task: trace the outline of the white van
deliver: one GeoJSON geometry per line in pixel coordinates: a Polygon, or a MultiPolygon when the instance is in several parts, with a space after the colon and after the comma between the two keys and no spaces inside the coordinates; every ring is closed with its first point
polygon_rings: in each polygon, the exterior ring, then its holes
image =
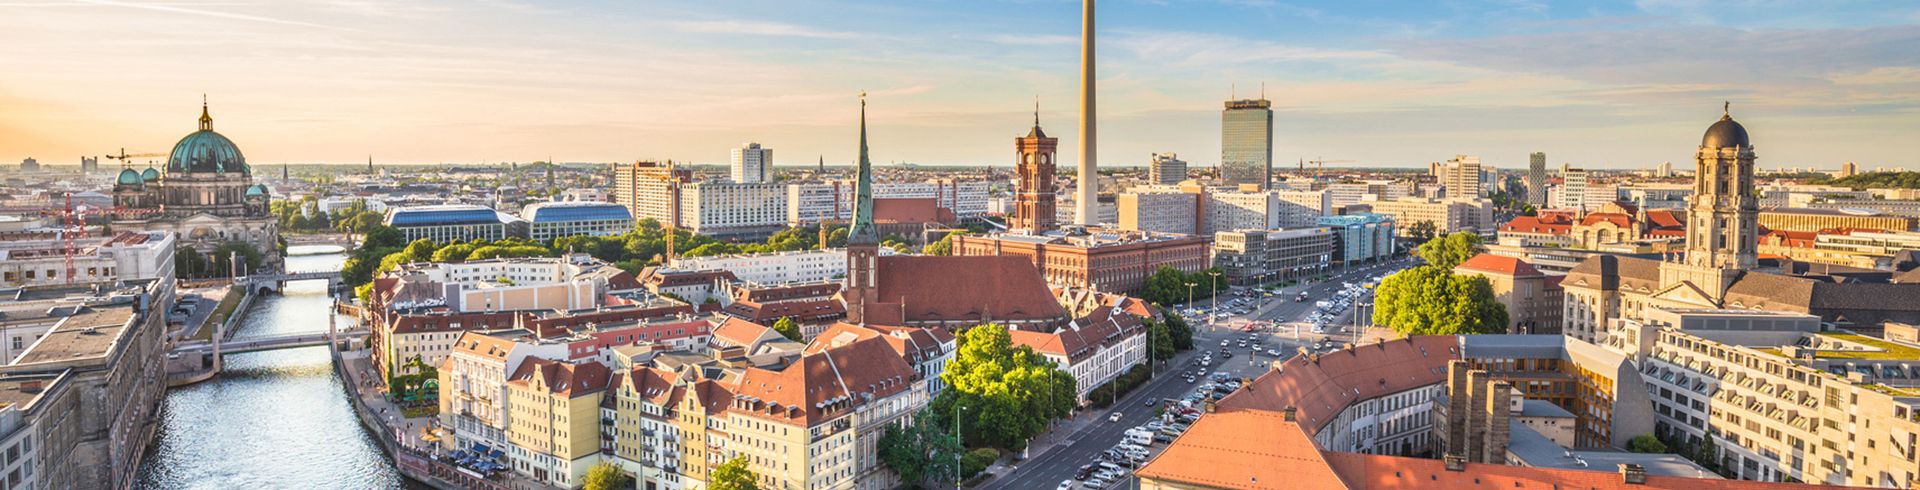
{"type": "Polygon", "coordinates": [[[1143,447],[1150,446],[1153,444],[1153,432],[1137,428],[1126,430],[1124,441],[1128,443],[1143,447]]]}

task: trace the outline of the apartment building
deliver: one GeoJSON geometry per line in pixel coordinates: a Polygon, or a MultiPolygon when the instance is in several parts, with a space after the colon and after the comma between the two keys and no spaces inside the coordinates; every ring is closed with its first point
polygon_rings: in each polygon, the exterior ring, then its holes
{"type": "Polygon", "coordinates": [[[1483,185],[1485,171],[1478,156],[1458,155],[1445,162],[1431,164],[1430,172],[1443,187],[1448,198],[1461,199],[1477,199],[1485,196],[1486,190],[1483,185]]]}
{"type": "Polygon", "coordinates": [[[1201,205],[1198,194],[1179,192],[1145,192],[1141,193],[1123,193],[1116,196],[1116,208],[1118,216],[1118,228],[1127,231],[1196,235],[1203,224],[1199,214],[1201,205]]]}
{"type": "Polygon", "coordinates": [[[1090,402],[1087,397],[1094,389],[1115,379],[1135,366],[1144,364],[1148,353],[1147,334],[1143,318],[1115,308],[1098,308],[1072,322],[1068,326],[1049,332],[1009,329],[1010,339],[1015,346],[1027,346],[1054,363],[1062,370],[1073,376],[1077,382],[1079,403],[1084,405],[1090,402]]]}
{"type": "Polygon", "coordinates": [[[702,235],[732,237],[746,237],[763,236],[787,227],[787,185],[774,183],[736,183],[720,181],[708,181],[680,185],[676,226],[702,235]]]}
{"type": "Polygon", "coordinates": [[[607,390],[615,381],[613,373],[602,364],[591,362],[574,364],[538,358],[530,358],[523,362],[505,384],[509,411],[507,436],[510,443],[510,468],[516,473],[546,484],[567,488],[579,486],[589,467],[601,460],[600,406],[607,390]]]}
{"type": "Polygon", "coordinates": [[[1246,387],[1217,401],[1218,413],[1295,410],[1295,418],[1315,446],[1328,450],[1369,454],[1415,455],[1430,454],[1437,446],[1430,409],[1434,400],[1445,393],[1447,362],[1459,359],[1461,349],[1455,336],[1421,336],[1356,346],[1329,353],[1304,353],[1276,363],[1246,387]]]}
{"type": "Polygon", "coordinates": [[[1559,285],[1564,276],[1548,276],[1519,258],[1482,253],[1454,267],[1454,273],[1484,277],[1489,281],[1496,300],[1504,306],[1509,315],[1508,334],[1559,334],[1564,291],[1559,285]]]}
{"type": "Polygon", "coordinates": [[[1176,184],[1187,179],[1188,169],[1187,163],[1179,159],[1176,153],[1154,153],[1151,157],[1147,181],[1153,184],[1171,185],[1176,184]]]}
{"type": "Polygon", "coordinates": [[[374,281],[374,296],[379,307],[391,310],[443,306],[454,312],[479,312],[545,310],[579,310],[601,306],[607,293],[638,289],[641,285],[632,275],[612,265],[583,254],[572,254],[564,257],[550,258],[540,257],[475,260],[461,263],[419,263],[403,264],[374,281]]]}
{"type": "Polygon", "coordinates": [[[1493,220],[1491,202],[1484,199],[1466,200],[1423,198],[1405,198],[1397,200],[1368,201],[1373,213],[1391,215],[1398,224],[1400,234],[1404,236],[1414,223],[1431,222],[1438,233],[1450,233],[1460,231],[1485,234],[1493,233],[1498,225],[1493,220]]]}
{"type": "MultiPolygon", "coordinates": [[[[676,269],[701,271],[708,270],[723,270],[731,272],[737,280],[760,285],[770,286],[809,283],[842,279],[846,273],[846,251],[842,249],[815,250],[674,258],[671,264],[676,269]]],[[[880,248],[881,255],[893,255],[892,249],[880,248]]]]}
{"type": "Polygon", "coordinates": [[[631,216],[636,220],[652,220],[665,226],[673,226],[680,222],[680,187],[694,179],[692,169],[678,168],[670,161],[664,163],[645,161],[614,165],[613,202],[627,207],[631,216]]]}

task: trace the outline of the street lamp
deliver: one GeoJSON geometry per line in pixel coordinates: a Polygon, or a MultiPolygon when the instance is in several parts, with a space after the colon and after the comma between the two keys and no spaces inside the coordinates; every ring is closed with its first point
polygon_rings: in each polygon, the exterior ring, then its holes
{"type": "Polygon", "coordinates": [[[1189,290],[1188,300],[1186,304],[1187,308],[1192,308],[1193,296],[1194,292],[1194,288],[1198,283],[1190,282],[1185,283],[1189,290]]]}
{"type": "Polygon", "coordinates": [[[959,414],[967,408],[956,402],[954,421],[956,442],[960,450],[955,453],[955,465],[953,469],[954,473],[955,489],[958,490],[961,485],[961,476],[960,478],[962,459],[962,455],[965,453],[964,442],[961,435],[960,428],[961,418],[959,414]]]}
{"type": "Polygon", "coordinates": [[[1212,308],[1209,313],[1209,322],[1210,330],[1217,331],[1217,315],[1218,305],[1217,280],[1220,273],[1217,271],[1209,271],[1210,281],[1210,294],[1212,297],[1212,308]]]}

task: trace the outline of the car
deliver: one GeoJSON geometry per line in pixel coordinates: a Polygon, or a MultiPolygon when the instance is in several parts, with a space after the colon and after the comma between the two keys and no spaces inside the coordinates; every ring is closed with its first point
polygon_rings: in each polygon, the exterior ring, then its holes
{"type": "Polygon", "coordinates": [[[1085,480],[1092,475],[1096,467],[1094,464],[1088,464],[1080,467],[1074,475],[1074,480],[1085,480]]]}
{"type": "Polygon", "coordinates": [[[1148,407],[1152,407],[1155,405],[1155,401],[1153,399],[1149,398],[1144,401],[1143,406],[1148,407]]]}
{"type": "Polygon", "coordinates": [[[1225,359],[1231,359],[1234,355],[1230,352],[1223,352],[1221,356],[1225,359]]]}
{"type": "Polygon", "coordinates": [[[1223,339],[1220,344],[1223,347],[1229,346],[1231,341],[1229,340],[1231,339],[1223,339]]]}
{"type": "Polygon", "coordinates": [[[1276,349],[1268,349],[1267,352],[1270,356],[1276,357],[1280,357],[1280,352],[1276,349]]]}
{"type": "Polygon", "coordinates": [[[1069,490],[1075,487],[1076,483],[1074,480],[1063,480],[1056,488],[1056,490],[1069,490]]]}
{"type": "Polygon", "coordinates": [[[1110,422],[1117,422],[1122,419],[1123,414],[1119,412],[1112,412],[1108,418],[1110,422]]]}

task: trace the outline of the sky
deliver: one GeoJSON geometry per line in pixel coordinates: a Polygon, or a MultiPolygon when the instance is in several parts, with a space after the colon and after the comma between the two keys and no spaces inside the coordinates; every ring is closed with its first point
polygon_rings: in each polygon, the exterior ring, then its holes
{"type": "MultiPolygon", "coordinates": [[[[251,163],[473,163],[515,161],[608,162],[646,159],[722,163],[731,149],[751,140],[772,148],[777,164],[849,163],[857,151],[858,93],[868,92],[872,158],[879,163],[1012,165],[1014,139],[1031,127],[1036,99],[1045,131],[1061,140],[1061,163],[1077,162],[1079,0],[708,0],[704,1],[326,0],[0,0],[0,165],[31,156],[56,165],[110,152],[161,153],[194,128],[204,93],[217,130],[237,142],[251,163]]],[[[1524,168],[1528,152],[1545,151],[1551,163],[1599,168],[1648,168],[1667,160],[1684,167],[1726,100],[1752,135],[1761,167],[1920,167],[1920,3],[1907,1],[1679,0],[1549,2],[1526,0],[1463,1],[1101,0],[1098,29],[1099,154],[1103,165],[1141,165],[1155,152],[1173,152],[1196,167],[1218,162],[1221,102],[1261,94],[1274,102],[1276,167],[1319,158],[1338,166],[1419,166],[1467,153],[1501,168],[1524,168]]]]}

